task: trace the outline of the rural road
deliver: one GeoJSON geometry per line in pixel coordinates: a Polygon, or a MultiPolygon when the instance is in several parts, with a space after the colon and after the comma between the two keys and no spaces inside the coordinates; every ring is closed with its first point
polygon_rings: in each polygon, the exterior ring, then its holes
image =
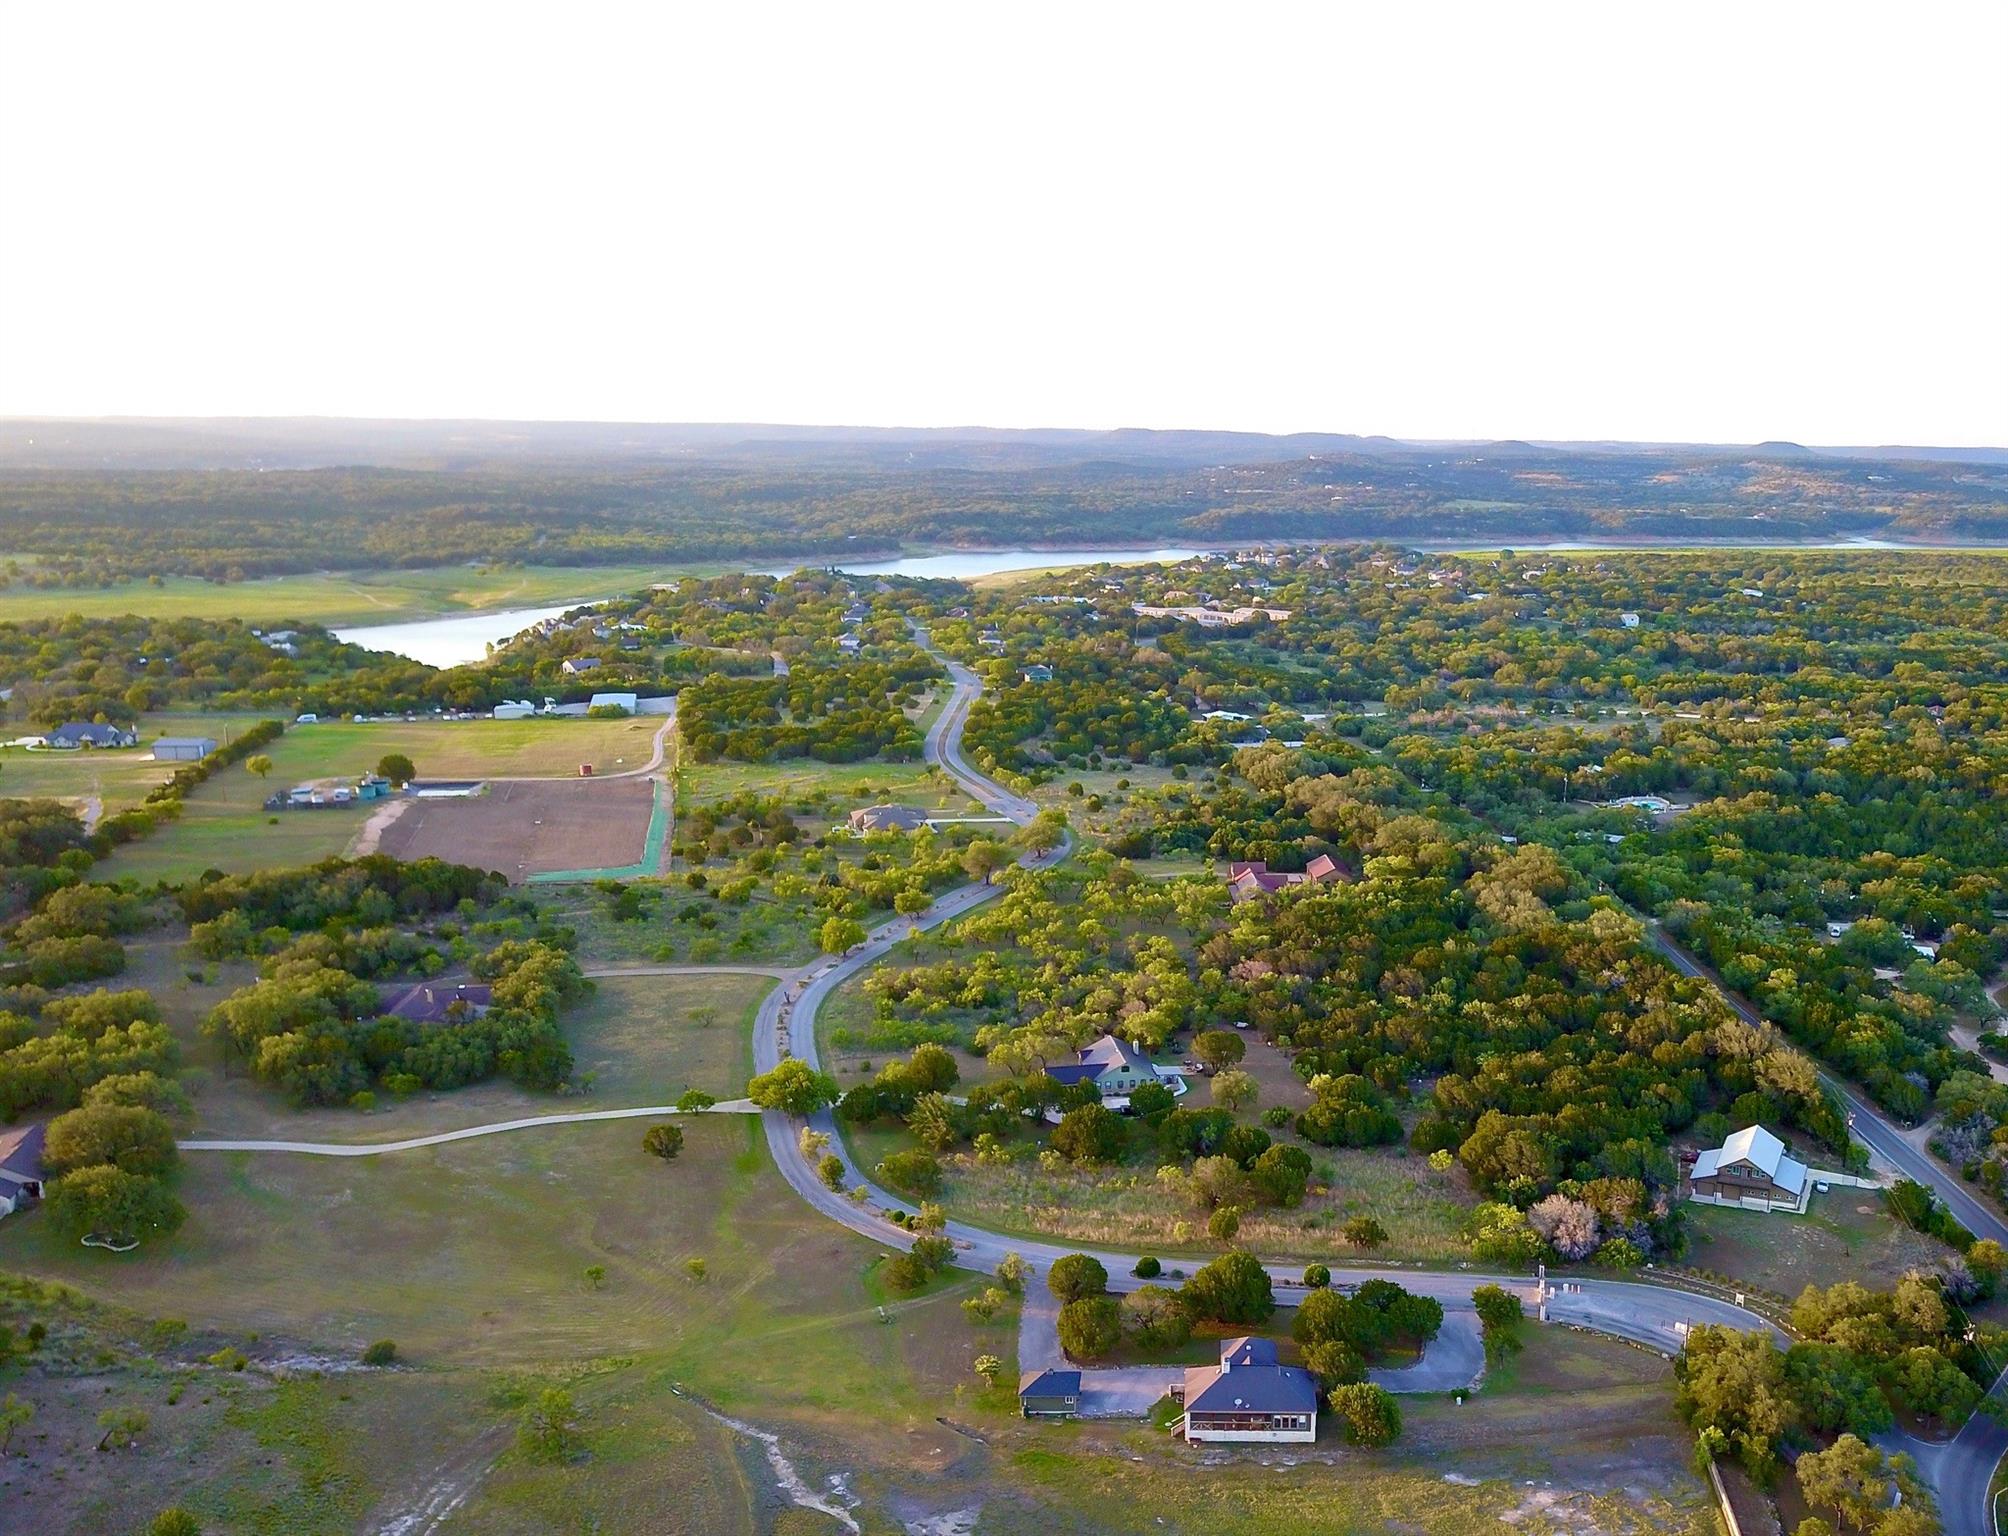
{"type": "MultiPolygon", "coordinates": [[[[904,938],[961,917],[1004,889],[980,883],[949,891],[923,912],[884,923],[851,951],[800,968],[645,966],[600,968],[600,975],[668,975],[730,970],[781,977],[759,1007],[754,1026],[754,1070],[766,1073],[788,1054],[820,1067],[813,1021],[822,1004],[841,983],[883,958],[904,938]]],[[[1570,1278],[1549,1287],[1548,1319],[1609,1334],[1671,1354],[1677,1352],[1690,1326],[1711,1323],[1787,1337],[1765,1318],[1728,1300],[1658,1281],[1570,1278]]],[[[1536,1285],[1526,1276],[1385,1266],[1332,1268],[1332,1284],[1345,1287],[1388,1276],[1445,1305],[1445,1330],[1417,1367],[1375,1377],[1398,1390],[1439,1391],[1473,1378],[1481,1360],[1470,1295],[1479,1284],[1496,1283],[1535,1303],[1536,1285]]],[[[828,1189],[800,1152],[801,1120],[777,1111],[762,1111],[763,1131],[778,1170],[800,1197],[826,1217],[887,1247],[910,1247],[913,1235],[885,1218],[888,1211],[914,1212],[914,1207],[875,1186],[854,1162],[829,1110],[808,1118],[845,1164],[847,1190],[862,1191],[861,1201],[828,1189]]],[[[1936,1491],[1948,1536],[1995,1536],[1986,1496],[1994,1468],[2008,1448],[2008,1428],[1979,1413],[1951,1440],[1937,1445],[1901,1438],[1936,1491]]],[[[1021,825],[1036,816],[1037,806],[976,772],[959,754],[960,733],[982,683],[965,665],[934,652],[946,665],[953,685],[950,698],[926,736],[926,756],[980,803],[1021,825]]],[[[329,1156],[370,1156],[521,1129],[673,1113],[673,1105],[522,1118],[395,1142],[347,1144],[218,1139],[181,1142],[186,1151],[290,1152],[329,1156]]],[[[2008,1226],[1844,1087],[1834,1084],[1852,1113],[1856,1131],[1878,1156],[1936,1190],[1972,1231],[2008,1242],[2008,1226]]],[[[1005,1234],[953,1220],[945,1227],[963,1268],[992,1272],[1013,1252],[1041,1273],[1067,1253],[1088,1251],[1105,1265],[1118,1292],[1140,1284],[1129,1273],[1139,1254],[1005,1234]]],[[[1150,1367],[1127,1372],[1084,1372],[1084,1396],[1095,1376],[1110,1378],[1093,1401],[1097,1412],[1146,1411],[1170,1376],[1150,1367]]],[[[1021,1313],[1020,1367],[1057,1363],[1054,1311],[1033,1286],[1021,1313]]],[[[1754,1020],[1754,1012],[1652,924],[1653,943],[1683,972],[1710,981],[1737,1013],[1754,1020]]],[[[1263,1261],[1286,1304],[1301,1293],[1298,1264],[1263,1261]]],[[[1020,859],[1023,868],[1046,868],[1067,857],[1072,838],[1056,848],[1020,859]]],[[[717,1105],[711,1112],[748,1112],[744,1100],[717,1105]]],[[[915,627],[916,640],[933,652],[924,630],[915,627]]]]}

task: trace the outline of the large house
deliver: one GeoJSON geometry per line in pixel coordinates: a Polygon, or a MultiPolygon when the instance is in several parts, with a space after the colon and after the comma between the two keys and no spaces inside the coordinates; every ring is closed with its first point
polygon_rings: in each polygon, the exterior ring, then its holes
{"type": "Polygon", "coordinates": [[[1109,1107],[1123,1108],[1134,1088],[1153,1082],[1162,1082],[1175,1093],[1186,1091],[1183,1077],[1175,1072],[1161,1071],[1150,1060],[1148,1054],[1127,1040],[1112,1035],[1104,1036],[1076,1052],[1076,1061],[1046,1067],[1047,1074],[1063,1085],[1091,1082],[1109,1107]]]}
{"type": "Polygon", "coordinates": [[[1705,1203],[1733,1204],[1769,1210],[1781,1207],[1803,1210],[1808,1184],[1808,1168],[1789,1156],[1781,1140],[1759,1124],[1733,1133],[1720,1148],[1701,1152],[1690,1174],[1691,1197],[1705,1203]]]}
{"type": "Polygon", "coordinates": [[[1316,1380],[1304,1369],[1280,1365],[1275,1341],[1245,1336],[1222,1343],[1219,1365],[1187,1368],[1182,1386],[1173,1390],[1184,1409],[1180,1431],[1189,1442],[1271,1443],[1278,1442],[1307,1443],[1315,1441],[1319,1398],[1316,1380]]]}
{"type": "Polygon", "coordinates": [[[128,748],[138,745],[137,733],[124,727],[80,722],[68,722],[48,733],[46,743],[48,747],[60,750],[73,750],[81,748],[128,748]]]}
{"type": "Polygon", "coordinates": [[[1048,1369],[1021,1374],[1018,1391],[1021,1412],[1024,1417],[1064,1418],[1073,1416],[1079,1409],[1082,1373],[1077,1370],[1048,1369]]]}
{"type": "Polygon", "coordinates": [[[0,1129],[0,1216],[7,1215],[41,1198],[44,1192],[41,1154],[45,1129],[40,1122],[18,1127],[0,1129]]]}
{"type": "Polygon", "coordinates": [[[917,807],[889,804],[880,804],[852,810],[847,819],[848,828],[855,835],[861,836],[881,832],[914,832],[928,821],[929,813],[917,807]]]}
{"type": "Polygon", "coordinates": [[[1227,878],[1231,901],[1238,903],[1302,884],[1321,884],[1346,878],[1345,869],[1329,856],[1321,854],[1310,861],[1303,872],[1271,872],[1264,861],[1230,862],[1227,878]]]}
{"type": "Polygon", "coordinates": [[[445,984],[421,983],[404,992],[385,1008],[386,1013],[412,1022],[425,1023],[455,1022],[485,1014],[492,1005],[492,990],[488,985],[472,984],[449,985],[445,984]]]}

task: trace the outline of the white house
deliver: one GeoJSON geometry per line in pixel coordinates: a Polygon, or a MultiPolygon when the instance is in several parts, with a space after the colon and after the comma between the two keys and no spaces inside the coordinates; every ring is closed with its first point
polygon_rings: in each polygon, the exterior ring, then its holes
{"type": "Polygon", "coordinates": [[[1160,1082],[1178,1096],[1188,1091],[1184,1076],[1174,1069],[1161,1069],[1150,1061],[1148,1053],[1119,1036],[1103,1036],[1076,1052],[1076,1061],[1047,1067],[1047,1074],[1065,1086],[1080,1082],[1093,1082],[1108,1108],[1126,1109],[1131,1091],[1149,1082],[1160,1082]]]}
{"type": "Polygon", "coordinates": [[[638,694],[630,691],[595,692],[589,697],[588,710],[606,708],[619,708],[632,715],[638,712],[638,694]]]}
{"type": "Polygon", "coordinates": [[[493,711],[493,718],[497,720],[512,720],[530,717],[537,713],[537,706],[527,699],[522,701],[506,700],[496,706],[493,711]]]}

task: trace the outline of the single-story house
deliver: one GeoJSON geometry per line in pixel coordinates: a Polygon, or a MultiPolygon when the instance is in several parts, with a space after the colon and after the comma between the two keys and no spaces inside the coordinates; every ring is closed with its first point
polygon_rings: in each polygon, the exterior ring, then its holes
{"type": "Polygon", "coordinates": [[[1219,1365],[1187,1368],[1183,1384],[1173,1392],[1185,1409],[1179,1430],[1189,1442],[1270,1443],[1309,1443],[1315,1441],[1319,1398],[1316,1381],[1303,1369],[1280,1365],[1274,1340],[1246,1337],[1223,1341],[1219,1365]]]}
{"type": "Polygon", "coordinates": [[[588,709],[620,708],[630,715],[638,713],[638,694],[630,691],[595,692],[588,701],[588,709]]]}
{"type": "Polygon", "coordinates": [[[387,1006],[384,1011],[398,1018],[421,1023],[442,1023],[485,1014],[492,1005],[492,988],[484,984],[447,984],[419,983],[406,991],[387,1006]]]}
{"type": "Polygon", "coordinates": [[[1075,1061],[1046,1067],[1047,1075],[1064,1086],[1082,1082],[1094,1083],[1105,1104],[1113,1108],[1126,1108],[1131,1091],[1149,1082],[1161,1082],[1178,1095],[1187,1090],[1183,1075],[1174,1069],[1160,1069],[1150,1061],[1148,1053],[1120,1036],[1102,1036],[1077,1051],[1075,1061]]]}
{"type": "Polygon", "coordinates": [[[1329,856],[1321,854],[1310,861],[1303,872],[1271,872],[1264,861],[1230,862],[1227,878],[1231,899],[1235,904],[1293,886],[1307,884],[1321,884],[1346,878],[1346,870],[1329,856]]]}
{"type": "Polygon", "coordinates": [[[43,1197],[44,1177],[41,1158],[45,1127],[39,1123],[0,1129],[0,1217],[9,1214],[43,1197]]]}
{"type": "Polygon", "coordinates": [[[46,741],[50,749],[73,750],[81,748],[129,748],[137,745],[138,739],[137,733],[125,727],[78,722],[68,722],[48,734],[46,741]]]}
{"type": "Polygon", "coordinates": [[[205,737],[160,737],[153,744],[153,755],[157,761],[198,761],[216,750],[218,744],[214,739],[205,737]]]}
{"type": "Polygon", "coordinates": [[[1734,1132],[1721,1147],[1701,1152],[1690,1174],[1691,1197],[1705,1203],[1735,1204],[1770,1209],[1781,1206],[1796,1210],[1802,1208],[1807,1193],[1808,1171],[1806,1165],[1791,1158],[1781,1140],[1759,1124],[1734,1132]]]}
{"type": "Polygon", "coordinates": [[[1641,624],[1641,615],[1636,612],[1626,611],[1619,614],[1621,626],[1627,629],[1638,629],[1641,624]]]}
{"type": "Polygon", "coordinates": [[[929,820],[929,814],[918,807],[890,804],[880,804],[852,810],[847,819],[849,830],[855,835],[894,831],[909,832],[917,830],[929,820]]]}
{"type": "Polygon", "coordinates": [[[568,658],[562,664],[560,671],[566,675],[575,676],[598,668],[601,664],[601,659],[597,657],[568,658]]]}
{"type": "Polygon", "coordinates": [[[1019,1379],[1018,1395],[1022,1416],[1027,1417],[1063,1418],[1072,1416],[1078,1411],[1082,1374],[1079,1370],[1046,1370],[1025,1372],[1019,1379]]]}
{"type": "Polygon", "coordinates": [[[1043,664],[1035,664],[1026,668],[1023,673],[1023,680],[1028,683],[1040,683],[1053,681],[1053,673],[1050,666],[1043,664]]]}

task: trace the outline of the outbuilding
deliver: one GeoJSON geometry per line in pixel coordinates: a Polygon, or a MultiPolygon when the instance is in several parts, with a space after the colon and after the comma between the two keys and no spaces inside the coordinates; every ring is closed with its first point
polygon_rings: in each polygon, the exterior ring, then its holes
{"type": "Polygon", "coordinates": [[[1046,1370],[1025,1372],[1020,1378],[1018,1394],[1022,1415],[1027,1418],[1065,1418],[1075,1416],[1079,1407],[1082,1373],[1077,1370],[1046,1370]]]}
{"type": "Polygon", "coordinates": [[[218,749],[215,739],[204,737],[160,737],[153,744],[153,755],[157,761],[199,761],[218,749]]]}

